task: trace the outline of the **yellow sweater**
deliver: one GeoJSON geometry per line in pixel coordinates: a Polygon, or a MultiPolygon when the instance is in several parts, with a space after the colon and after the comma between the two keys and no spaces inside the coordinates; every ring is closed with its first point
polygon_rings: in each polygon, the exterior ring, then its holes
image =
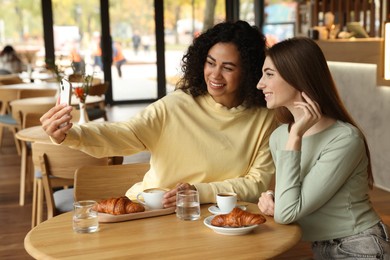
{"type": "Polygon", "coordinates": [[[143,182],[136,184],[127,191],[126,195],[132,199],[141,191],[146,188],[159,187],[173,188],[178,182],[194,184],[199,192],[201,204],[215,202],[215,194],[221,191],[233,191],[237,193],[240,199],[244,201],[257,202],[261,192],[267,189],[275,170],[269,147],[269,136],[276,127],[272,112],[265,108],[254,108],[248,109],[242,106],[229,109],[215,102],[212,97],[208,95],[195,98],[181,91],[176,91],[150,105],[143,111],[126,122],[104,123],[89,123],[85,125],[74,125],[69,131],[65,140],[62,144],[81,150],[95,157],[114,156],[125,156],[144,151],[151,151],[151,167],[145,176],[143,182]]]}

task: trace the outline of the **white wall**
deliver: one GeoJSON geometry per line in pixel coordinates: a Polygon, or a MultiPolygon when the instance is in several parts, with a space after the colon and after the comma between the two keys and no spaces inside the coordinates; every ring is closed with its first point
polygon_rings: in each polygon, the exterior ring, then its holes
{"type": "Polygon", "coordinates": [[[328,62],[331,71],[341,96],[348,110],[362,129],[367,139],[371,154],[372,165],[374,177],[374,185],[379,188],[390,191],[390,87],[380,87],[376,86],[376,65],[335,62],[328,62]]]}

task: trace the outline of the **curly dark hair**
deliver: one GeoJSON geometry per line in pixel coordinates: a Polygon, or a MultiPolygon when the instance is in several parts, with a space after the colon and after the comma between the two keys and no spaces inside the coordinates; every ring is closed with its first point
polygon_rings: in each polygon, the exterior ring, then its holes
{"type": "Polygon", "coordinates": [[[209,29],[197,37],[182,58],[182,69],[183,74],[176,86],[176,89],[181,89],[185,92],[195,97],[207,94],[207,86],[204,77],[204,65],[206,61],[209,50],[217,43],[233,43],[239,51],[242,65],[242,75],[239,88],[240,90],[239,94],[244,106],[249,107],[265,107],[266,103],[262,91],[258,90],[256,86],[262,76],[262,68],[265,58],[266,41],[264,36],[258,28],[254,26],[250,26],[246,21],[238,21],[236,22],[222,22],[209,29]]]}

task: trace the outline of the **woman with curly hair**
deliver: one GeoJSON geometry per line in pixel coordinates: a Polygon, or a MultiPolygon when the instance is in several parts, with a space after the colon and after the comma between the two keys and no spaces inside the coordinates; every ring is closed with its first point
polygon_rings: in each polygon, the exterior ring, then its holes
{"type": "Polygon", "coordinates": [[[261,70],[264,59],[265,39],[258,29],[241,20],[235,23],[227,22],[218,24],[197,37],[183,57],[183,75],[174,92],[149,105],[146,109],[126,122],[95,124],[73,125],[69,122],[71,107],[58,104],[41,118],[42,126],[54,142],[81,150],[96,157],[111,156],[124,156],[147,150],[151,153],[150,168],[142,182],[131,187],[126,194],[131,199],[144,189],[156,187],[164,187],[172,189],[165,194],[164,207],[173,207],[176,203],[176,190],[191,189],[198,189],[201,203],[214,203],[216,194],[223,191],[236,192],[241,200],[256,202],[262,191],[267,189],[274,173],[274,167],[268,144],[269,135],[276,127],[273,114],[266,108],[263,93],[255,88],[262,75],[261,70]],[[70,123],[64,127],[58,127],[66,122],[70,123]]]}

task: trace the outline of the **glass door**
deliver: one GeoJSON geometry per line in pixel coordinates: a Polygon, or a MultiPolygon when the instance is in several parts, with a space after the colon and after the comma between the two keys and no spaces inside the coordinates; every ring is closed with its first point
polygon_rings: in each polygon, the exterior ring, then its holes
{"type": "Polygon", "coordinates": [[[210,1],[198,0],[190,0],[172,1],[166,0],[164,3],[164,24],[165,56],[167,93],[173,91],[181,73],[181,60],[187,49],[197,35],[211,27],[215,24],[225,20],[225,1],[223,0],[210,1]]]}
{"type": "Polygon", "coordinates": [[[103,79],[103,74],[96,60],[100,38],[100,0],[87,0],[83,1],[73,0],[66,1],[58,0],[52,0],[53,16],[53,28],[54,38],[55,62],[59,69],[67,75],[78,73],[92,75],[96,78],[103,79]]]}
{"type": "Polygon", "coordinates": [[[152,100],[157,99],[157,67],[156,56],[155,17],[154,0],[110,0],[109,5],[110,28],[112,45],[112,56],[113,60],[111,69],[112,77],[112,96],[114,102],[123,101],[146,100],[152,100]]]}

